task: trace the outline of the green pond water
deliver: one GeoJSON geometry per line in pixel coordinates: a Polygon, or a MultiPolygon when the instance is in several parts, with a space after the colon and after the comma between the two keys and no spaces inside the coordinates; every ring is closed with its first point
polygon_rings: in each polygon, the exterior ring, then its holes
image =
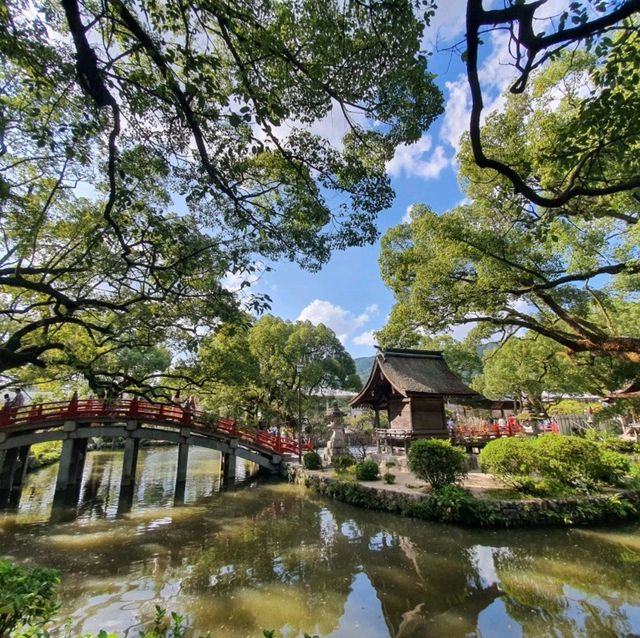
{"type": "Polygon", "coordinates": [[[76,518],[65,521],[50,510],[56,466],[30,474],[17,511],[0,513],[0,555],[23,563],[51,566],[61,571],[61,619],[69,619],[72,636],[102,628],[134,637],[153,616],[156,604],[185,615],[195,637],[209,630],[214,638],[260,637],[264,628],[275,628],[288,638],[312,632],[324,638],[409,638],[465,636],[640,636],[640,526],[584,530],[479,531],[426,523],[363,510],[319,498],[301,488],[278,482],[247,485],[234,491],[218,492],[219,454],[206,450],[191,450],[184,506],[173,507],[173,486],[177,457],[176,448],[153,448],[141,453],[134,501],[130,513],[118,512],[118,490],[122,455],[118,452],[94,452],[88,456],[76,518]]]}

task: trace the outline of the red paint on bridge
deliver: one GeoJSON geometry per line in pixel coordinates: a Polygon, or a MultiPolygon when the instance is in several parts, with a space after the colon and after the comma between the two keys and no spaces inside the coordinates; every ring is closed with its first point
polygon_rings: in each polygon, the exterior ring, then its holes
{"type": "MultiPolygon", "coordinates": [[[[70,401],[35,404],[15,409],[6,406],[0,412],[0,428],[10,428],[12,432],[37,429],[39,425],[44,428],[66,421],[75,421],[90,422],[93,418],[108,422],[137,421],[190,428],[205,435],[210,434],[223,435],[253,444],[266,450],[281,453],[298,454],[298,442],[290,437],[274,435],[256,428],[239,426],[234,420],[212,416],[200,411],[193,411],[174,404],[153,403],[136,398],[129,400],[78,399],[75,395],[70,401]]],[[[312,450],[312,445],[308,442],[302,451],[312,450]]]]}

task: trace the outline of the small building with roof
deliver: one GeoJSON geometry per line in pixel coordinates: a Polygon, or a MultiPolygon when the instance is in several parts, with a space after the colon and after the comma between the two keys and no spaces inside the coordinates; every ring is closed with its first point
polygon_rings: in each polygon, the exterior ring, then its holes
{"type": "Polygon", "coordinates": [[[446,400],[454,398],[457,403],[464,402],[483,401],[484,397],[470,388],[451,371],[440,351],[401,349],[388,349],[379,353],[376,357],[368,379],[362,390],[350,403],[351,407],[367,406],[374,411],[376,428],[379,424],[379,414],[381,410],[387,411],[389,422],[389,438],[393,438],[393,432],[399,433],[397,438],[447,438],[449,434],[447,428],[444,405],[446,400]]]}

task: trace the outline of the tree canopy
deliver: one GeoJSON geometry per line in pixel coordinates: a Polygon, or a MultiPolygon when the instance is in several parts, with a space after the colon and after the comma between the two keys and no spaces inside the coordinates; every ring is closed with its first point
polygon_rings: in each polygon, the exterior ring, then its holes
{"type": "Polygon", "coordinates": [[[533,333],[520,337],[514,337],[495,348],[487,349],[484,354],[482,374],[474,379],[473,387],[489,398],[515,397],[538,412],[544,411],[543,399],[548,403],[553,396],[590,394],[603,395],[621,386],[635,371],[635,364],[621,359],[601,357],[596,358],[572,357],[554,341],[533,333]]]}
{"type": "Polygon", "coordinates": [[[522,0],[505,0],[502,8],[485,9],[483,0],[467,0],[465,49],[463,53],[471,95],[471,113],[469,127],[470,150],[477,167],[494,170],[505,178],[516,193],[532,204],[549,209],[564,207],[575,198],[598,198],[619,193],[637,192],[640,185],[637,157],[640,126],[635,115],[639,106],[638,79],[638,20],[640,13],[640,0],[590,0],[569,2],[557,15],[549,15],[546,0],[527,3],[522,0]],[[539,173],[530,171],[507,155],[496,153],[495,145],[487,144],[482,129],[484,101],[479,63],[482,47],[488,32],[497,30],[508,33],[514,76],[510,91],[512,95],[524,94],[530,87],[531,78],[561,54],[590,52],[595,61],[591,87],[575,105],[574,116],[560,121],[562,145],[548,145],[546,159],[549,170],[539,173]],[[627,162],[619,163],[621,153],[627,162]]]}
{"type": "MultiPolygon", "coordinates": [[[[632,190],[598,197],[576,196],[560,208],[547,209],[533,204],[524,196],[514,192],[510,180],[499,172],[483,170],[476,163],[468,139],[459,154],[461,180],[469,202],[439,216],[425,206],[413,206],[410,222],[390,230],[383,239],[380,261],[383,279],[393,291],[397,302],[381,337],[387,345],[418,338],[421,332],[438,332],[458,324],[478,324],[477,336],[486,338],[496,333],[507,336],[524,329],[553,340],[570,352],[640,361],[640,334],[637,305],[640,262],[638,235],[638,192],[632,190]]],[[[559,178],[567,128],[580,121],[589,86],[600,88],[593,55],[563,56],[554,61],[534,77],[524,92],[507,97],[504,111],[489,117],[482,133],[484,146],[532,179],[559,178]]],[[[607,171],[633,169],[635,145],[628,140],[617,148],[616,160],[607,171]]]]}
{"type": "Polygon", "coordinates": [[[198,371],[211,395],[204,400],[207,406],[225,413],[247,414],[266,423],[291,421],[297,413],[298,391],[306,398],[339,390],[360,390],[361,382],[355,371],[355,364],[333,332],[322,324],[316,326],[308,322],[289,322],[267,314],[245,330],[229,325],[206,339],[198,354],[198,371]]]}
{"type": "MultiPolygon", "coordinates": [[[[419,51],[424,22],[414,11],[420,6],[432,15],[429,1],[354,2],[299,0],[294,2],[109,0],[99,4],[77,0],[10,0],[1,6],[0,49],[2,100],[0,108],[0,374],[29,364],[46,367],[53,352],[67,356],[77,338],[90,340],[98,352],[166,341],[173,351],[188,348],[226,319],[238,320],[239,300],[220,285],[224,274],[251,272],[258,257],[291,259],[308,269],[317,269],[335,249],[368,243],[376,239],[375,215],[390,204],[393,195],[384,169],[397,144],[415,142],[441,110],[441,97],[419,51]],[[342,114],[346,132],[339,141],[323,122],[332,113],[342,114]]],[[[252,309],[264,309],[269,299],[256,297],[252,309]]]]}

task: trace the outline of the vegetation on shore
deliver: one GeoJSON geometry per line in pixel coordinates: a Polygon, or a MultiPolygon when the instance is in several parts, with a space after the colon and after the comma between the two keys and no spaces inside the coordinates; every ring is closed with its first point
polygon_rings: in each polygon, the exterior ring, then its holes
{"type": "Polygon", "coordinates": [[[39,443],[32,445],[29,454],[29,460],[28,471],[33,471],[55,463],[59,461],[62,448],[62,441],[49,441],[47,442],[39,443]]]}
{"type": "MultiPolygon", "coordinates": [[[[61,635],[68,638],[72,635],[68,626],[60,627],[52,620],[60,608],[56,587],[60,580],[58,572],[52,569],[38,567],[26,568],[0,559],[0,636],[14,638],[48,638],[61,635]]],[[[156,604],[156,613],[148,628],[138,634],[139,638],[184,638],[189,630],[184,617],[176,612],[169,613],[156,604]]],[[[119,638],[118,634],[101,630],[99,632],[82,634],[81,638],[119,638]]],[[[281,635],[274,630],[263,630],[262,638],[277,638],[281,635]]],[[[303,638],[318,638],[305,633],[303,638]]],[[[205,638],[215,638],[208,631],[205,638]]]]}
{"type": "MultiPolygon", "coordinates": [[[[409,466],[416,476],[429,484],[431,490],[426,494],[410,494],[363,485],[357,481],[376,480],[379,476],[379,466],[373,461],[365,461],[371,468],[365,477],[350,457],[337,457],[333,464],[338,478],[307,474],[302,477],[304,484],[319,493],[344,502],[369,509],[383,510],[429,521],[486,527],[491,526],[499,527],[614,523],[640,518],[640,465],[633,454],[635,447],[618,445],[617,440],[606,436],[601,439],[547,435],[536,439],[504,438],[494,440],[486,446],[480,456],[481,468],[510,486],[512,491],[492,490],[479,499],[459,484],[467,473],[464,451],[445,441],[424,440],[414,441],[409,452],[409,466]],[[612,448],[617,447],[628,452],[624,454],[612,448]]],[[[396,479],[386,471],[382,478],[388,485],[396,479]]]]}

